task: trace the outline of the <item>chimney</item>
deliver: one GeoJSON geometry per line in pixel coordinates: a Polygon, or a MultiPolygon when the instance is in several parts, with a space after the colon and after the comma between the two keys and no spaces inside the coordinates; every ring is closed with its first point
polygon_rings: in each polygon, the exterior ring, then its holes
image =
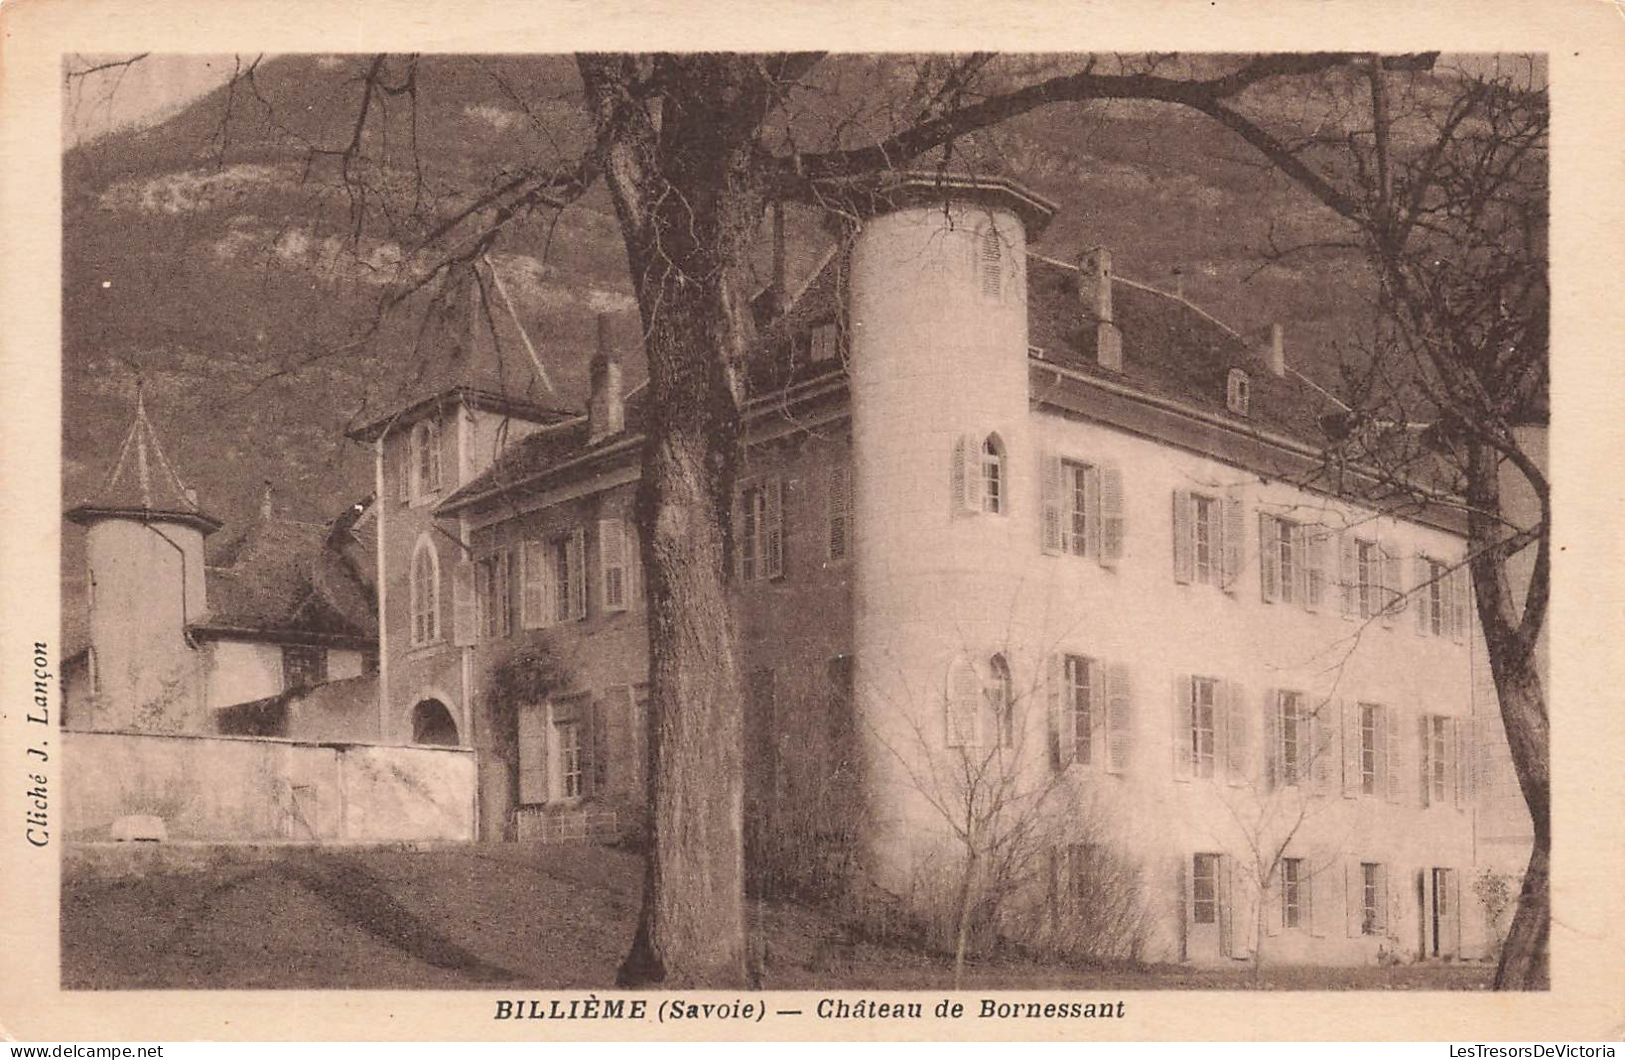
{"type": "Polygon", "coordinates": [[[624,430],[624,410],[620,361],[610,350],[609,315],[601,312],[597,317],[597,350],[590,364],[590,394],[588,412],[589,442],[595,442],[624,430]]]}
{"type": "Polygon", "coordinates": [[[1184,293],[1183,268],[1176,266],[1171,270],[1173,279],[1174,293],[1177,298],[1184,299],[1184,293]]]}
{"type": "Polygon", "coordinates": [[[1271,324],[1270,335],[1270,343],[1267,352],[1267,363],[1270,373],[1278,377],[1284,377],[1286,370],[1284,354],[1283,327],[1279,321],[1271,324]]]}
{"type": "Polygon", "coordinates": [[[271,482],[268,478],[263,483],[260,507],[260,516],[263,521],[272,518],[273,495],[273,487],[271,482]]]}
{"type": "Polygon", "coordinates": [[[1111,252],[1101,245],[1086,252],[1079,264],[1080,280],[1080,295],[1091,308],[1096,321],[1096,357],[1101,366],[1113,371],[1120,371],[1122,367],[1122,342],[1121,335],[1113,320],[1113,280],[1111,252]]]}

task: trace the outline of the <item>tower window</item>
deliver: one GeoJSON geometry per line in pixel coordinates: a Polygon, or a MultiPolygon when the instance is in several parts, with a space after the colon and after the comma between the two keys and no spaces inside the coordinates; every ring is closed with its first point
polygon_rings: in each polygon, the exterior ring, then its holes
{"type": "Polygon", "coordinates": [[[983,444],[981,456],[982,494],[982,509],[995,514],[1006,512],[1008,502],[1006,497],[1003,446],[996,434],[987,436],[983,444]]]}
{"type": "Polygon", "coordinates": [[[410,593],[412,621],[411,642],[414,647],[436,642],[440,636],[439,581],[438,555],[432,542],[426,535],[417,543],[412,562],[410,593]]]}

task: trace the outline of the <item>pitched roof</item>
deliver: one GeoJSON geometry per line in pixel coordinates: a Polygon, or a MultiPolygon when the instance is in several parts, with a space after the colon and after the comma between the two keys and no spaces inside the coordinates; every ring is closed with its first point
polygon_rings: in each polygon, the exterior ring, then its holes
{"type": "Polygon", "coordinates": [[[1204,310],[1177,295],[1117,276],[1112,285],[1112,317],[1122,336],[1122,370],[1106,369],[1097,358],[1098,319],[1091,304],[1079,295],[1079,269],[1035,255],[1029,258],[1029,341],[1042,359],[1102,380],[1112,380],[1232,420],[1239,428],[1266,427],[1309,446],[1326,444],[1317,416],[1326,410],[1326,398],[1294,375],[1277,376],[1269,371],[1259,343],[1252,343],[1204,310]],[[1227,406],[1227,378],[1234,367],[1247,372],[1251,394],[1247,416],[1232,413],[1227,406]]]}
{"type": "Polygon", "coordinates": [[[562,401],[535,350],[529,327],[522,321],[499,272],[487,262],[483,268],[475,267],[467,277],[466,294],[436,313],[425,310],[425,317],[436,322],[439,333],[420,343],[406,370],[381,404],[381,412],[346,434],[353,439],[371,441],[397,421],[410,420],[419,411],[452,396],[461,396],[480,406],[539,423],[555,422],[575,414],[574,410],[559,407],[562,401]]]}
{"type": "Polygon", "coordinates": [[[340,640],[367,646],[377,641],[376,599],[371,574],[374,568],[368,536],[355,534],[351,527],[359,516],[353,509],[330,525],[263,515],[223,557],[224,563],[206,568],[206,616],[192,628],[196,634],[221,636],[268,635],[289,639],[340,640]]]}
{"type": "Polygon", "coordinates": [[[122,443],[110,475],[94,496],[65,513],[66,518],[83,525],[101,518],[120,517],[161,518],[193,525],[207,534],[219,528],[222,523],[203,512],[196,500],[194,491],[188,489],[166,456],[146,413],[143,390],[138,383],[134,417],[122,443]]]}

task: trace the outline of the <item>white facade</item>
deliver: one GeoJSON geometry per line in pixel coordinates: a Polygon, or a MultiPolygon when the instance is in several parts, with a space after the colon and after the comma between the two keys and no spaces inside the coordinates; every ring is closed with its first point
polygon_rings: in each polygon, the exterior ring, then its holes
{"type": "MultiPolygon", "coordinates": [[[[1418,581],[1426,559],[1451,567],[1463,557],[1459,535],[1358,510],[1253,467],[1091,415],[1087,401],[1064,410],[1040,395],[1034,376],[1068,376],[1087,391],[1099,381],[1029,358],[1023,226],[1011,208],[939,202],[891,211],[866,223],[852,247],[850,364],[856,517],[855,640],[858,697],[868,744],[873,822],[867,857],[878,882],[899,893],[918,892],[928,866],[954,848],[952,815],[972,773],[993,758],[1011,763],[1028,790],[1050,787],[1052,744],[1069,726],[1066,655],[1091,661],[1097,689],[1091,761],[1066,764],[1064,782],[1088,809],[1077,839],[1108,840],[1138,865],[1152,924],[1150,956],[1213,962],[1249,956],[1261,938],[1266,959],[1331,963],[1480,955],[1486,944],[1470,882],[1478,864],[1472,775],[1481,723],[1495,724],[1495,703],[1475,700],[1469,659],[1470,617],[1461,580],[1418,581]],[[1319,539],[1319,602],[1267,600],[1261,574],[1261,516],[1288,520],[1319,539]],[[1045,499],[1056,505],[1058,464],[1102,490],[1120,547],[1083,544],[1084,556],[1059,551],[1044,536],[1045,499]],[[984,711],[968,735],[955,696],[979,702],[1001,663],[1008,668],[1009,722],[984,711]],[[1211,680],[1212,713],[1192,723],[1192,677],[1211,680]],[[996,504],[964,477],[981,476],[986,458],[998,461],[996,504]],[[1425,608],[1453,610],[1438,630],[1425,608]]],[[[1161,400],[1157,415],[1201,419],[1210,436],[1260,437],[1247,423],[1161,400]]],[[[1288,534],[1289,566],[1309,560],[1305,539],[1288,534]]],[[[1285,438],[1263,443],[1301,461],[1285,438]]],[[[1121,356],[1130,369],[1136,352],[1129,335],[1121,356]]],[[[1091,494],[1084,508],[1098,522],[1101,503],[1091,494]]]]}

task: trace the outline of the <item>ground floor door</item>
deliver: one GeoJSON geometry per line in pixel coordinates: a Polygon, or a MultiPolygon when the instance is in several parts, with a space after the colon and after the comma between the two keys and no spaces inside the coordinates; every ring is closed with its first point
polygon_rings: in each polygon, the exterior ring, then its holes
{"type": "Polygon", "coordinates": [[[1455,869],[1444,867],[1434,867],[1422,871],[1419,875],[1418,897],[1421,905],[1422,955],[1427,958],[1452,959],[1460,956],[1461,935],[1459,875],[1455,869]]]}

